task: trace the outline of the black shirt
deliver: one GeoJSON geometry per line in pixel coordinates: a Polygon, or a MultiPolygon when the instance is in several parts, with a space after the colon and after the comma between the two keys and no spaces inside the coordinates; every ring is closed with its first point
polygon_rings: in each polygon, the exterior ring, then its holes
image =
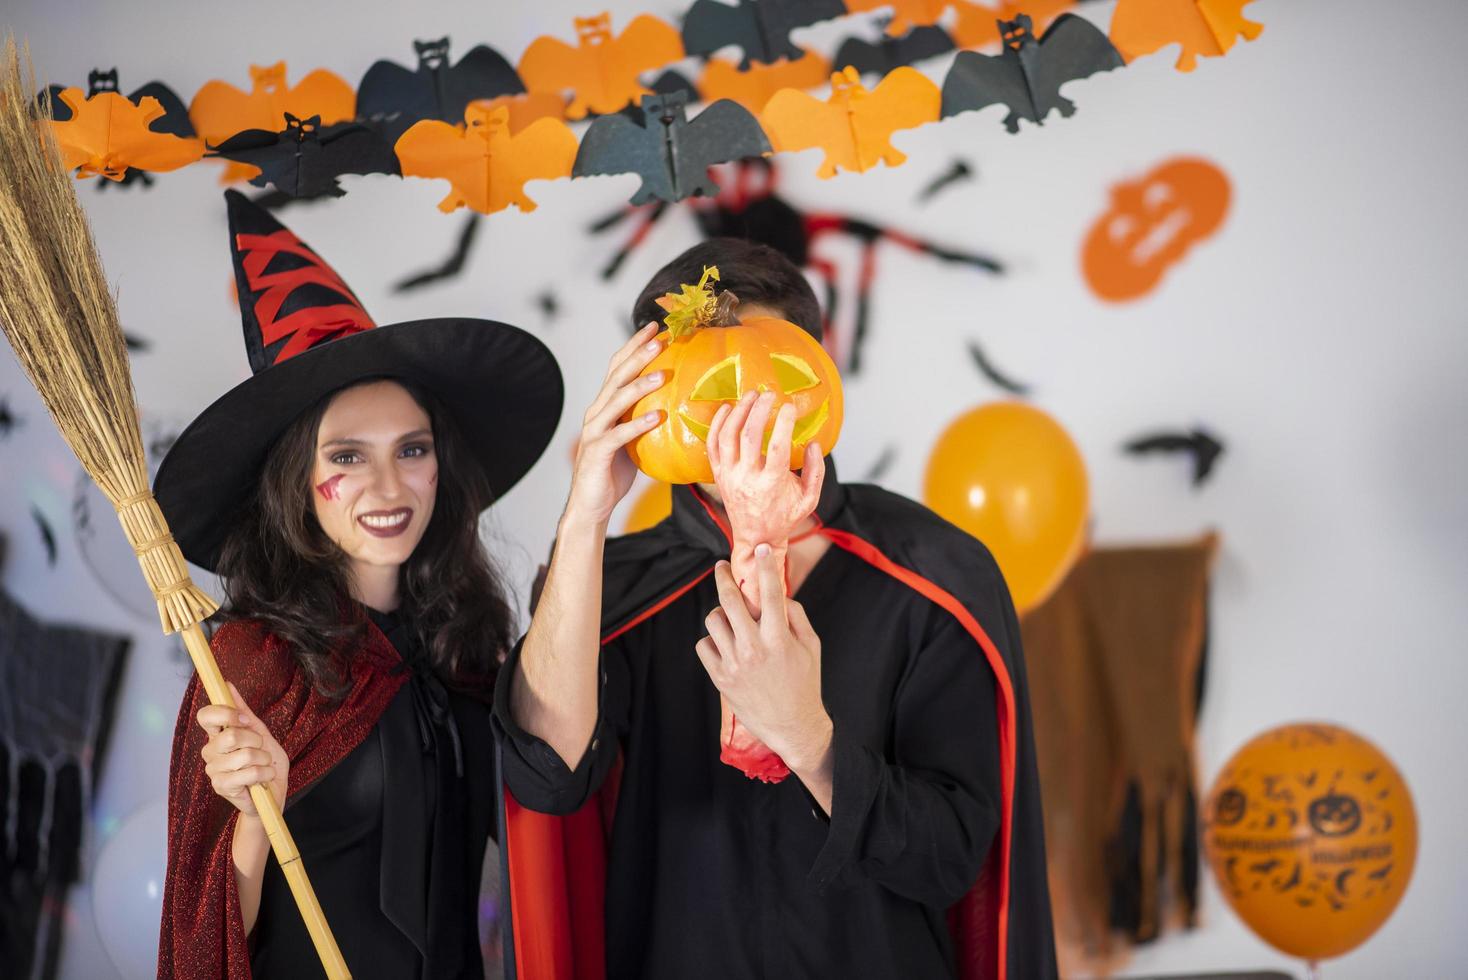
{"type": "MultiPolygon", "coordinates": [[[[363,742],[320,779],[288,800],[285,814],[313,886],[350,970],[358,977],[482,980],[483,970],[478,941],[477,904],[481,867],[493,819],[493,784],[488,705],[447,690],[430,668],[413,632],[399,616],[367,611],[412,673],[363,742]]],[[[276,860],[266,862],[259,915],[252,935],[251,973],[264,978],[322,977],[320,962],[276,860]]]]}
{"type": "Polygon", "coordinates": [[[954,959],[944,911],[973,885],[999,825],[1000,784],[994,679],[975,643],[952,616],[909,588],[834,546],[814,568],[797,594],[822,642],[822,696],[834,725],[834,800],[829,821],[794,774],[775,786],[758,782],[719,762],[720,699],[693,649],[718,598],[711,577],[601,649],[601,711],[590,747],[573,773],[550,747],[513,724],[505,684],[496,711],[506,733],[503,778],[521,805],[547,813],[572,813],[607,779],[619,752],[624,760],[609,851],[606,915],[609,978],[952,977],[954,959]]]}

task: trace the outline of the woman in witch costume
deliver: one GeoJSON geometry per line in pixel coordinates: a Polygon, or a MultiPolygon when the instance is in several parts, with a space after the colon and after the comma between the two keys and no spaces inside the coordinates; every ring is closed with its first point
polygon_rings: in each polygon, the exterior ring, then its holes
{"type": "Polygon", "coordinates": [[[541,343],[513,326],[476,320],[443,319],[376,327],[340,276],[289,231],[241,195],[229,193],[230,234],[252,377],[216,401],[180,436],[159,470],[155,492],[186,558],[220,574],[227,599],[211,647],[235,689],[238,709],[209,705],[196,677],[186,692],[175,733],[169,792],[169,855],[160,944],[159,977],[320,976],[319,962],[248,795],[250,785],[264,783],[284,802],[288,824],[348,966],[359,977],[481,978],[476,912],[480,869],[495,813],[489,702],[499,658],[514,637],[509,604],[477,537],[479,513],[523,476],[543,451],[558,421],[563,392],[556,361],[541,343]]]}

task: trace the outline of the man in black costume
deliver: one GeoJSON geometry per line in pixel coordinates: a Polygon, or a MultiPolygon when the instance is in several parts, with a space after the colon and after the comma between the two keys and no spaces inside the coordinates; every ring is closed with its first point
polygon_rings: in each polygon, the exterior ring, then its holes
{"type": "MultiPolygon", "coordinates": [[[[507,974],[522,977],[873,977],[1044,978],[1056,976],[1031,725],[1018,626],[1004,579],[983,544],[911,501],[871,486],[842,485],[814,450],[799,476],[759,458],[772,401],[751,396],[717,417],[708,439],[718,484],[674,487],[672,516],[645,532],[607,540],[608,519],[635,476],[624,446],[659,423],[657,418],[622,419],[661,380],[638,377],[661,349],[651,322],[614,357],[602,390],[586,414],[570,495],[530,632],[506,663],[495,706],[505,787],[504,834],[514,939],[506,947],[507,974]],[[760,782],[721,761],[713,740],[723,728],[726,759],[730,738],[720,699],[795,778],[760,782]]],[[[657,317],[656,299],[718,266],[721,288],[738,295],[740,313],[781,317],[815,333],[819,307],[800,271],[767,247],[718,238],[685,252],[652,278],[633,310],[638,323],[657,317]]],[[[779,414],[768,457],[782,460],[794,413],[779,414]]]]}

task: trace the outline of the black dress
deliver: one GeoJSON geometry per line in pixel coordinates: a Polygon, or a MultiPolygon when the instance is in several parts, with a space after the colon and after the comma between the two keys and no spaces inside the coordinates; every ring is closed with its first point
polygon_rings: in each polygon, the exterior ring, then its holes
{"type": "MultiPolygon", "coordinates": [[[[367,612],[402,658],[412,676],[394,698],[366,739],[328,773],[290,799],[285,814],[318,899],[354,978],[482,979],[476,901],[486,844],[494,823],[493,767],[489,705],[447,689],[431,671],[412,631],[396,615],[367,612]]],[[[324,973],[277,861],[267,860],[258,918],[252,936],[251,972],[261,978],[321,977],[324,973]]]]}

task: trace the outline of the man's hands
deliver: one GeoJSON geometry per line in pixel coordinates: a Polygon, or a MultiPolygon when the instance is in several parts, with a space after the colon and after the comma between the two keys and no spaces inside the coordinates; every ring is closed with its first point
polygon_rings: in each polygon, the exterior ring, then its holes
{"type": "Polygon", "coordinates": [[[634,480],[636,469],[631,459],[623,450],[628,443],[654,428],[662,419],[657,411],[623,423],[619,420],[640,399],[666,383],[665,371],[638,377],[664,347],[657,338],[658,324],[653,321],[640,330],[612,357],[602,388],[586,412],[576,452],[571,492],[566,509],[566,516],[584,523],[605,526],[618,502],[627,494],[634,480]]]}
{"type": "Polygon", "coordinates": [[[806,446],[801,475],[792,474],[789,464],[796,406],[786,403],[777,411],[767,450],[763,447],[764,435],[775,401],[775,394],[749,392],[736,405],[722,405],[711,422],[707,442],[709,460],[732,533],[731,558],[736,576],[757,616],[762,608],[761,592],[755,585],[754,547],[763,543],[773,551],[772,565],[781,570],[791,537],[814,511],[819,500],[825,469],[821,448],[815,441],[806,446]]]}
{"type": "Polygon", "coordinates": [[[709,634],[696,645],[697,654],[734,717],[796,773],[829,812],[832,723],[821,699],[821,645],[800,604],[786,598],[780,567],[771,548],[761,545],[754,550],[761,611],[757,619],[752,615],[728,564],[721,562],[714,570],[721,604],[705,618],[709,634]]]}

